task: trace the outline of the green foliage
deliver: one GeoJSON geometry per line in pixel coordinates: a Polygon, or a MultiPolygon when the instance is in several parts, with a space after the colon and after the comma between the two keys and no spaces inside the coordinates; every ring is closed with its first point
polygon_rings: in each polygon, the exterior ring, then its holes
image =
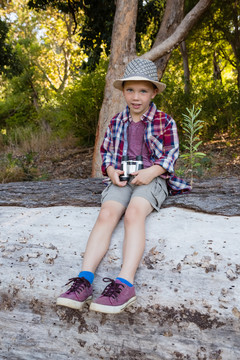
{"type": "Polygon", "coordinates": [[[75,27],[74,32],[79,30],[79,24],[76,19],[76,17],[80,10],[84,12],[84,19],[81,30],[81,37],[79,45],[83,49],[87,59],[87,63],[83,63],[83,68],[93,71],[100,60],[102,52],[105,51],[109,56],[110,49],[112,29],[115,11],[115,0],[82,0],[74,1],[74,0],[65,2],[58,0],[43,0],[39,1],[31,0],[27,2],[31,9],[46,10],[50,8],[54,8],[59,10],[62,12],[71,14],[75,22],[75,27]]]}
{"type": "MultiPolygon", "coordinates": [[[[88,69],[93,70],[100,60],[103,49],[103,44],[105,45],[104,49],[107,55],[110,55],[111,36],[116,5],[114,0],[85,0],[84,12],[85,14],[85,20],[82,31],[82,38],[80,44],[80,46],[84,48],[88,58],[87,65],[88,69]]],[[[136,31],[136,40],[137,52],[141,53],[145,47],[146,41],[151,46],[159,29],[165,6],[166,0],[142,0],[138,2],[138,9],[136,31]]]]}
{"type": "Polygon", "coordinates": [[[239,91],[240,89],[240,34],[239,29],[240,7],[239,1],[231,0],[223,0],[220,2],[217,0],[213,0],[208,12],[201,23],[199,23],[197,30],[192,34],[196,41],[203,39],[207,49],[209,47],[214,55],[213,67],[215,79],[223,80],[223,75],[229,78],[229,74],[233,80],[234,77],[239,91]],[[229,73],[229,68],[234,69],[230,75],[229,73]]]}
{"type": "Polygon", "coordinates": [[[10,78],[14,75],[19,74],[21,73],[22,69],[21,64],[19,60],[16,52],[11,45],[8,40],[9,25],[4,21],[0,19],[0,74],[4,74],[10,78]]]}
{"type": "MultiPolygon", "coordinates": [[[[29,0],[28,4],[30,8],[47,10],[50,7],[56,8],[66,13],[71,13],[74,19],[79,10],[83,11],[85,16],[81,31],[81,36],[80,45],[87,57],[87,61],[83,64],[83,68],[93,71],[100,60],[104,50],[108,56],[110,53],[111,37],[116,5],[116,1],[112,0],[84,0],[63,2],[59,0],[43,0],[39,1],[33,0],[29,0]]],[[[146,48],[146,43],[151,46],[159,29],[165,6],[167,0],[138,0],[138,8],[136,32],[137,53],[142,53],[146,48]]],[[[76,27],[80,26],[76,21],[76,27]]]]}
{"type": "Polygon", "coordinates": [[[39,10],[41,9],[45,10],[49,7],[55,7],[60,10],[67,13],[71,11],[73,7],[80,3],[81,3],[82,5],[83,1],[71,1],[53,0],[30,0],[28,3],[28,4],[30,8],[34,8],[39,10]]]}
{"type": "Polygon", "coordinates": [[[8,65],[9,62],[8,57],[8,53],[12,50],[8,44],[6,44],[6,40],[8,31],[8,24],[0,19],[0,67],[1,73],[3,70],[5,65],[8,65]]]}
{"type": "Polygon", "coordinates": [[[186,93],[184,90],[183,72],[181,54],[178,49],[174,50],[170,59],[167,70],[164,74],[162,80],[167,86],[165,91],[157,97],[155,102],[159,108],[168,113],[177,121],[180,138],[180,144],[183,136],[182,129],[183,120],[181,114],[185,112],[186,107],[190,108],[193,103],[202,109],[201,116],[204,122],[204,125],[201,132],[201,137],[204,141],[211,140],[216,133],[228,132],[235,136],[239,136],[240,122],[240,100],[235,71],[229,65],[223,58],[220,63],[223,68],[221,80],[215,78],[213,68],[214,50],[209,42],[205,42],[205,39],[201,37],[199,30],[195,36],[186,42],[188,50],[190,69],[190,90],[186,93]]]}
{"type": "Polygon", "coordinates": [[[5,99],[0,102],[0,121],[1,129],[7,128],[7,135],[8,143],[19,143],[19,134],[23,134],[37,131],[44,123],[46,127],[51,127],[55,133],[62,137],[70,133],[77,137],[82,145],[87,145],[92,146],[94,142],[99,113],[103,99],[103,95],[105,83],[105,79],[108,63],[102,59],[100,63],[93,72],[84,72],[75,81],[74,86],[70,85],[62,94],[51,95],[51,99],[47,101],[41,101],[40,96],[42,89],[38,89],[38,83],[35,83],[36,73],[30,69],[24,72],[19,76],[12,79],[5,90],[5,99]],[[38,93],[37,98],[33,97],[38,93]]]}
{"type": "Polygon", "coordinates": [[[115,1],[110,0],[85,0],[85,8],[84,6],[85,19],[82,31],[82,37],[80,43],[80,45],[84,50],[88,58],[87,63],[84,65],[90,70],[94,70],[96,66],[99,62],[103,51],[103,43],[104,45],[104,50],[108,56],[110,52],[111,38],[114,17],[115,11],[115,1]]]}
{"type": "Polygon", "coordinates": [[[233,135],[238,136],[240,127],[240,100],[239,93],[235,86],[224,87],[221,83],[214,82],[212,86],[203,93],[201,104],[202,106],[202,117],[205,121],[204,128],[202,132],[202,138],[208,140],[213,138],[216,133],[221,133],[228,132],[233,135]]]}
{"type": "Polygon", "coordinates": [[[92,146],[94,143],[98,120],[99,114],[103,99],[105,80],[108,62],[102,60],[95,70],[90,73],[87,72],[83,73],[79,80],[76,81],[74,87],[67,89],[66,90],[60,100],[59,107],[56,109],[54,122],[50,121],[51,126],[61,132],[67,133],[72,132],[79,140],[82,145],[92,146]]]}
{"type": "MultiPolygon", "coordinates": [[[[191,32],[186,41],[190,74],[190,88],[188,93],[184,92],[184,76],[182,64],[182,56],[178,49],[174,50],[165,73],[162,79],[167,85],[167,87],[163,94],[157,99],[158,106],[168,113],[172,115],[177,122],[180,136],[180,141],[183,137],[182,126],[183,120],[181,115],[186,107],[190,107],[194,103],[196,107],[202,107],[201,116],[204,122],[204,126],[201,130],[201,140],[210,140],[218,133],[228,132],[233,136],[239,136],[240,123],[239,66],[237,69],[237,62],[240,58],[237,51],[240,43],[239,32],[236,27],[236,15],[240,17],[240,6],[234,1],[224,0],[221,2],[214,0],[206,15],[191,32]]],[[[189,0],[186,4],[188,12],[196,1],[189,0]]]]}
{"type": "Polygon", "coordinates": [[[201,116],[204,121],[204,125],[201,134],[202,139],[207,141],[212,139],[216,133],[230,132],[233,136],[238,136],[240,127],[240,100],[238,91],[235,86],[224,87],[223,85],[213,80],[208,82],[207,79],[202,84],[202,88],[200,88],[201,84],[199,81],[198,88],[193,88],[189,94],[184,93],[184,89],[174,81],[173,77],[169,78],[169,80],[165,80],[167,77],[165,73],[164,81],[168,86],[162,95],[155,99],[159,108],[172,115],[173,118],[177,121],[180,138],[182,138],[182,123],[183,121],[180,115],[184,112],[185,107],[190,107],[191,103],[195,102],[197,107],[201,106],[202,109],[201,116]]]}
{"type": "Polygon", "coordinates": [[[180,155],[188,169],[188,172],[190,172],[191,184],[192,186],[193,181],[194,169],[201,166],[199,160],[207,155],[198,151],[198,149],[202,142],[199,137],[200,130],[203,128],[203,121],[197,119],[199,114],[202,110],[200,108],[196,109],[193,105],[192,109],[186,109],[189,114],[183,114],[183,129],[186,141],[183,146],[186,151],[184,154],[180,155]]]}
{"type": "Polygon", "coordinates": [[[138,9],[136,31],[136,41],[137,51],[140,55],[150,50],[154,42],[156,36],[158,32],[164,12],[164,9],[166,4],[166,0],[162,0],[158,1],[154,0],[149,0],[145,1],[138,1],[138,9]]]}
{"type": "Polygon", "coordinates": [[[6,98],[0,102],[0,124],[2,128],[12,128],[29,124],[35,122],[37,117],[37,113],[31,98],[31,90],[27,85],[24,89],[24,84],[26,80],[25,75],[29,76],[30,75],[25,73],[18,77],[14,77],[11,82],[11,89],[9,88],[5,91],[6,98]]]}

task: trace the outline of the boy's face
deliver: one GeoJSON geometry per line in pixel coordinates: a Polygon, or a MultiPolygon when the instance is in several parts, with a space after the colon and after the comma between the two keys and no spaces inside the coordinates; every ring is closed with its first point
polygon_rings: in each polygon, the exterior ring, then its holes
{"type": "Polygon", "coordinates": [[[130,114],[135,122],[140,121],[142,115],[146,112],[149,107],[150,102],[154,99],[158,92],[158,90],[154,87],[152,83],[148,81],[125,81],[123,89],[123,94],[130,110],[130,114]]]}

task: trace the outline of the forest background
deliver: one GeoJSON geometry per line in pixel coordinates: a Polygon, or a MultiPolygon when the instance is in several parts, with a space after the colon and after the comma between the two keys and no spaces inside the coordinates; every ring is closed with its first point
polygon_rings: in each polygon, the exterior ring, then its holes
{"type": "MultiPolygon", "coordinates": [[[[1,1],[0,14],[0,182],[31,180],[42,180],[67,177],[88,177],[91,173],[91,164],[100,110],[103,102],[105,82],[109,61],[112,30],[116,5],[114,1],[99,0],[89,1],[41,1],[18,0],[14,1],[1,1]]],[[[170,58],[160,80],[168,85],[163,94],[156,98],[156,105],[176,120],[178,127],[182,154],[186,155],[188,143],[184,121],[184,114],[193,107],[201,110],[199,117],[203,123],[197,134],[201,151],[207,155],[199,158],[195,170],[196,176],[228,171],[227,164],[231,165],[230,171],[239,173],[240,96],[240,6],[238,1],[228,0],[213,0],[210,7],[188,34],[185,40],[170,52],[170,58]],[[219,157],[218,170],[215,165],[219,157]]],[[[152,46],[163,17],[166,4],[166,0],[139,0],[136,30],[136,49],[139,56],[149,51],[152,46]]],[[[196,5],[197,1],[187,0],[184,10],[186,14],[196,5]]],[[[180,175],[188,175],[183,159],[177,170],[180,175]]]]}

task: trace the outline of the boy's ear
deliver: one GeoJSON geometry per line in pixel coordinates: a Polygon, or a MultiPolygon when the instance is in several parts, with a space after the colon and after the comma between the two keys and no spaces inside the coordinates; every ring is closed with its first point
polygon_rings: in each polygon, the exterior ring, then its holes
{"type": "Polygon", "coordinates": [[[155,97],[159,92],[159,90],[158,89],[154,89],[154,92],[152,96],[152,99],[156,98],[155,97]]]}

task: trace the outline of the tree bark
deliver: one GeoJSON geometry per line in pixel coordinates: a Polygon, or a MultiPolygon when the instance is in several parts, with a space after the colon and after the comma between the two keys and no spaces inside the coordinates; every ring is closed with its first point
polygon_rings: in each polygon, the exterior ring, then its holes
{"type": "Polygon", "coordinates": [[[190,74],[188,58],[188,54],[185,41],[183,41],[180,45],[180,49],[182,56],[183,61],[184,79],[184,90],[185,94],[188,94],[190,90],[190,74]]]}
{"type": "Polygon", "coordinates": [[[106,80],[103,104],[100,112],[98,125],[96,135],[95,146],[93,160],[93,169],[92,173],[93,177],[97,177],[101,176],[100,166],[101,162],[101,158],[99,153],[99,149],[104,137],[107,126],[111,118],[124,107],[124,100],[120,91],[115,89],[112,85],[113,81],[123,75],[126,64],[136,56],[136,49],[135,30],[137,18],[137,10],[138,2],[134,0],[118,0],[117,2],[112,35],[110,60],[106,80]]]}
{"type": "MultiPolygon", "coordinates": [[[[106,83],[103,104],[100,113],[96,136],[92,170],[92,177],[101,177],[101,172],[100,168],[101,160],[99,149],[104,137],[107,126],[112,116],[122,110],[124,102],[122,97],[118,90],[115,90],[112,85],[113,80],[123,75],[126,64],[136,56],[135,31],[137,16],[137,2],[133,0],[129,1],[123,0],[118,0],[117,3],[112,36],[110,61],[108,71],[106,78],[106,83]]],[[[175,7],[175,1],[171,0],[167,0],[166,13],[164,21],[167,28],[165,36],[163,25],[160,29],[153,48],[141,57],[154,61],[159,59],[165,55],[169,55],[173,49],[179,45],[186,37],[188,33],[197,22],[202,14],[206,11],[212,0],[199,0],[195,7],[188,13],[177,27],[171,23],[170,19],[177,19],[177,15],[173,16],[175,11],[169,7],[175,7]],[[164,36],[168,37],[163,40],[164,36]]],[[[182,0],[178,0],[179,6],[182,4],[182,0]]],[[[162,62],[166,64],[168,59],[167,58],[162,62]]],[[[182,9],[179,14],[182,16],[182,9]]]]}
{"type": "MultiPolygon", "coordinates": [[[[56,298],[69,287],[63,287],[69,277],[76,276],[79,270],[87,239],[99,212],[99,208],[57,207],[36,208],[6,207],[1,209],[0,224],[0,246],[1,250],[0,267],[0,297],[1,359],[47,360],[78,360],[82,359],[93,360],[108,359],[117,360],[143,360],[178,359],[233,360],[240,359],[240,316],[239,293],[240,280],[239,217],[214,216],[175,208],[162,209],[161,217],[155,212],[148,216],[146,230],[146,246],[143,257],[137,272],[134,284],[138,301],[119,315],[107,315],[89,311],[87,304],[81,311],[55,306],[56,298]]],[[[110,248],[94,276],[94,300],[100,295],[106,285],[102,281],[102,277],[115,276],[121,267],[122,259],[121,247],[124,230],[124,222],[122,218],[113,235],[110,248]]],[[[227,186],[224,193],[226,198],[230,198],[227,186]]],[[[219,195],[216,191],[215,204],[218,204],[219,195]]],[[[62,190],[58,190],[59,198],[62,190]]],[[[200,199],[205,200],[201,193],[200,199]]]]}
{"type": "MultiPolygon", "coordinates": [[[[174,32],[181,22],[184,16],[184,0],[167,0],[166,6],[162,22],[154,43],[152,49],[156,47],[169,37],[174,32]]],[[[159,58],[155,61],[158,71],[158,76],[160,80],[163,75],[171,55],[171,53],[169,53],[159,58]]]]}

